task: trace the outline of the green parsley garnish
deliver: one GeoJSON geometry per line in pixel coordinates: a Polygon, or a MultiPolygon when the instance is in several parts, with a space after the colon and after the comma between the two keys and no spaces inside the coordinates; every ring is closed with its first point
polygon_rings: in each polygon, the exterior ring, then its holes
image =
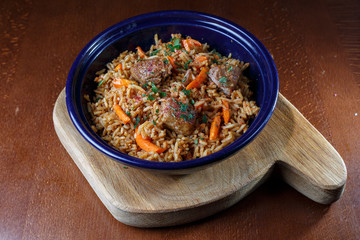
{"type": "Polygon", "coordinates": [[[150,94],[147,99],[148,100],[155,100],[155,97],[150,94]]]}
{"type": "Polygon", "coordinates": [[[99,97],[94,101],[97,102],[104,97],[99,97]]]}
{"type": "Polygon", "coordinates": [[[126,166],[123,167],[124,169],[128,169],[128,167],[126,166]]]}
{"type": "Polygon", "coordinates": [[[233,68],[234,67],[230,66],[227,72],[230,72],[233,68]]]}
{"type": "Polygon", "coordinates": [[[179,117],[184,118],[185,121],[188,121],[188,116],[184,114],[180,114],[182,115],[179,117]]]}
{"type": "Polygon", "coordinates": [[[180,49],[181,45],[180,40],[179,38],[176,38],[173,44],[173,48],[178,49],[180,49]]]}
{"type": "Polygon", "coordinates": [[[194,105],[195,104],[195,100],[193,99],[191,99],[190,102],[191,105],[194,105]]]}
{"type": "Polygon", "coordinates": [[[166,95],[168,94],[164,92],[160,92],[159,94],[161,98],[168,96],[166,95]]]}
{"type": "Polygon", "coordinates": [[[169,62],[167,59],[165,59],[162,61],[166,64],[170,63],[169,62]]]}
{"type": "Polygon", "coordinates": [[[207,116],[204,114],[202,118],[202,123],[207,123],[208,121],[207,116]]]}
{"type": "Polygon", "coordinates": [[[189,117],[188,115],[189,119],[193,119],[194,118],[193,114],[189,113],[189,117]]]}
{"type": "Polygon", "coordinates": [[[217,63],[219,62],[215,59],[212,59],[212,63],[217,63]]]}
{"type": "Polygon", "coordinates": [[[181,104],[180,106],[180,110],[183,112],[185,112],[187,109],[187,105],[185,104],[181,104]]]}
{"type": "Polygon", "coordinates": [[[130,117],[131,117],[131,115],[129,111],[127,111],[126,114],[127,115],[130,117]]]}
{"type": "Polygon", "coordinates": [[[158,50],[154,50],[150,55],[151,56],[153,56],[157,54],[160,50],[161,49],[156,49],[158,50]]]}
{"type": "Polygon", "coordinates": [[[184,64],[185,70],[189,69],[188,68],[188,64],[192,62],[194,60],[191,59],[184,64]]]}
{"type": "Polygon", "coordinates": [[[101,80],[98,84],[98,87],[102,85],[104,81],[105,80],[101,80]]]}
{"type": "Polygon", "coordinates": [[[179,68],[183,68],[184,67],[180,64],[176,62],[175,63],[179,68]]]}
{"type": "Polygon", "coordinates": [[[136,117],[136,122],[134,126],[134,127],[136,130],[138,123],[139,125],[140,119],[139,117],[136,117]]]}
{"type": "Polygon", "coordinates": [[[198,139],[195,139],[195,145],[198,145],[198,139]]]}
{"type": "Polygon", "coordinates": [[[146,83],[141,86],[146,89],[148,87],[148,83],[146,83]]]}
{"type": "Polygon", "coordinates": [[[155,120],[153,120],[153,123],[156,127],[156,123],[155,120]]]}
{"type": "Polygon", "coordinates": [[[159,92],[159,90],[155,85],[154,83],[151,83],[152,88],[150,89],[155,93],[159,92]]]}
{"type": "Polygon", "coordinates": [[[183,95],[190,96],[191,92],[191,89],[188,90],[184,89],[181,91],[185,94],[183,95]]]}
{"type": "Polygon", "coordinates": [[[156,113],[159,113],[159,109],[158,110],[157,108],[156,113]]]}
{"type": "Polygon", "coordinates": [[[222,76],[219,80],[219,82],[224,84],[227,83],[227,78],[223,76],[223,78],[222,76]]]}

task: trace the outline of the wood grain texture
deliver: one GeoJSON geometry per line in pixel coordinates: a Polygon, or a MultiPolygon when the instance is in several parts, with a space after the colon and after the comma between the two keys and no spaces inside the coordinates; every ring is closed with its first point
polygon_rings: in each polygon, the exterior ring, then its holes
{"type": "Polygon", "coordinates": [[[94,148],[82,138],[73,125],[67,113],[64,89],[59,96],[55,105],[53,115],[55,129],[63,145],[98,196],[113,216],[122,223],[138,227],[159,227],[183,224],[203,218],[225,209],[231,206],[247,195],[263,182],[270,174],[275,165],[279,165],[280,172],[286,182],[303,194],[317,202],[326,204],[331,203],[339,199],[343,192],[347,177],[346,168],[342,159],[336,151],[316,129],[305,119],[297,109],[280,94],[275,111],[268,124],[255,140],[250,143],[247,147],[222,162],[203,170],[180,176],[173,176],[136,169],[129,169],[105,156],[94,148]]]}
{"type": "Polygon", "coordinates": [[[360,93],[359,56],[360,2],[355,0],[314,0],[294,1],[274,0],[212,1],[199,0],[167,1],[162,0],[144,1],[129,1],[61,0],[57,1],[31,0],[1,0],[0,5],[0,73],[1,77],[0,100],[0,239],[182,239],[295,239],[299,240],[320,239],[359,239],[360,233],[360,140],[360,93]],[[195,10],[217,15],[230,20],[244,27],[256,36],[266,47],[274,58],[279,73],[280,91],[338,151],[346,164],[348,177],[344,193],[339,200],[330,205],[319,204],[300,194],[277,177],[282,168],[274,167],[274,174],[255,191],[227,210],[198,221],[175,227],[148,229],[130,227],[117,221],[107,210],[60,142],[54,129],[52,113],[55,101],[64,87],[67,75],[74,60],[85,44],[104,29],[129,17],[148,12],[174,9],[195,10]]]}

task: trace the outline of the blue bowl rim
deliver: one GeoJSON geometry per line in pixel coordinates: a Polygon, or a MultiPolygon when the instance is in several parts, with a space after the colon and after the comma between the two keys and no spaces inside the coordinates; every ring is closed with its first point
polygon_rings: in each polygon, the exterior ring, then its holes
{"type": "MultiPolygon", "coordinates": [[[[126,165],[141,168],[157,170],[177,170],[190,169],[213,163],[225,159],[244,147],[252,141],[262,130],[271,118],[276,105],[279,89],[279,82],[278,75],[275,64],[270,54],[263,44],[252,34],[242,27],[226,19],[213,15],[201,12],[181,10],[170,10],[168,11],[160,11],[148,13],[132,17],[115,24],[103,31],[92,39],[80,52],[72,65],[67,78],[66,89],[66,104],[70,118],[76,128],[83,137],[94,147],[106,155],[126,165]],[[83,112],[77,112],[77,108],[74,104],[73,97],[73,91],[72,87],[76,79],[73,78],[79,64],[84,57],[86,53],[93,44],[103,36],[115,30],[135,22],[142,20],[159,16],[160,15],[198,17],[208,18],[210,20],[215,20],[219,24],[223,24],[223,26],[230,27],[241,33],[242,37],[246,36],[248,40],[252,41],[261,52],[268,65],[271,72],[273,94],[270,97],[270,105],[262,115],[262,119],[257,119],[259,123],[255,126],[252,124],[246,132],[231,144],[219,151],[204,157],[180,162],[157,162],[145,160],[130,156],[110,146],[90,129],[86,128],[82,123],[82,118],[86,119],[83,112]],[[82,115],[80,118],[78,114],[82,115]]],[[[130,33],[124,33],[125,36],[130,33]]]]}

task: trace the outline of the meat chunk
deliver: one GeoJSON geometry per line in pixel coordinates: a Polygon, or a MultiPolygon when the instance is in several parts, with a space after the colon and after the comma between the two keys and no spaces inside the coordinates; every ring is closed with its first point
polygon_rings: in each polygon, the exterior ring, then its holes
{"type": "Polygon", "coordinates": [[[144,84],[148,82],[154,82],[152,83],[157,84],[159,83],[164,79],[171,74],[171,70],[172,68],[171,64],[165,64],[163,60],[159,58],[153,58],[151,59],[146,59],[138,62],[130,69],[131,73],[131,76],[142,84],[144,84]]]}
{"type": "Polygon", "coordinates": [[[223,64],[221,65],[213,64],[209,72],[209,76],[212,81],[227,95],[230,95],[231,93],[236,87],[240,78],[242,72],[240,68],[237,66],[229,64],[223,64]]]}
{"type": "Polygon", "coordinates": [[[163,126],[174,131],[178,134],[186,135],[190,135],[193,131],[195,127],[196,120],[197,114],[194,107],[190,104],[184,103],[177,99],[173,98],[167,98],[161,105],[161,120],[163,126]]]}

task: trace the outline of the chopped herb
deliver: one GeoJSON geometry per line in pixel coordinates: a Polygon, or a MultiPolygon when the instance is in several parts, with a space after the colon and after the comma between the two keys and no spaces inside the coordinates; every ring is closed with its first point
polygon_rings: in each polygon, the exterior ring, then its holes
{"type": "Polygon", "coordinates": [[[155,97],[150,94],[147,99],[148,100],[155,100],[155,97]]]}
{"type": "Polygon", "coordinates": [[[221,58],[222,57],[220,53],[219,53],[214,49],[209,53],[213,53],[217,55],[221,58]]]}
{"type": "Polygon", "coordinates": [[[204,140],[204,138],[200,137],[198,137],[202,140],[204,140]]]}
{"type": "Polygon", "coordinates": [[[173,48],[178,49],[180,49],[181,45],[180,40],[179,38],[176,38],[173,44],[173,48]]]}
{"type": "Polygon", "coordinates": [[[204,114],[202,118],[202,123],[207,123],[208,121],[207,116],[204,114]]]}
{"type": "Polygon", "coordinates": [[[146,95],[147,94],[142,94],[142,97],[145,97],[146,95]]]}
{"type": "Polygon", "coordinates": [[[158,50],[154,50],[150,55],[151,56],[153,56],[157,54],[160,50],[161,49],[156,49],[158,50]]]}
{"type": "Polygon", "coordinates": [[[204,72],[207,74],[209,74],[209,72],[204,72]]]}
{"type": "Polygon", "coordinates": [[[153,120],[153,123],[156,127],[156,123],[155,120],[153,120]]]}
{"type": "Polygon", "coordinates": [[[172,112],[171,113],[174,118],[176,118],[175,114],[172,112]]]}
{"type": "Polygon", "coordinates": [[[187,109],[187,105],[185,104],[181,104],[180,106],[180,110],[183,112],[185,112],[187,109]]]}
{"type": "Polygon", "coordinates": [[[189,119],[193,119],[194,118],[193,114],[189,113],[189,117],[188,115],[189,119]]]}
{"type": "Polygon", "coordinates": [[[198,139],[195,139],[195,145],[198,145],[198,139]]]}
{"type": "Polygon", "coordinates": [[[154,83],[151,83],[152,88],[150,89],[155,93],[159,92],[159,90],[155,85],[154,83]]]}
{"type": "Polygon", "coordinates": [[[159,94],[161,98],[168,96],[166,95],[168,94],[164,92],[160,92],[159,94]]]}
{"type": "Polygon", "coordinates": [[[195,104],[195,100],[193,99],[191,99],[190,102],[191,105],[194,105],[195,104]]]}
{"type": "Polygon", "coordinates": [[[135,108],[135,106],[133,106],[132,110],[136,109],[135,108]]]}
{"type": "Polygon", "coordinates": [[[128,167],[126,166],[123,167],[124,169],[128,169],[128,167]]]}
{"type": "Polygon", "coordinates": [[[159,109],[158,110],[157,108],[156,113],[159,113],[159,109]]]}
{"type": "Polygon", "coordinates": [[[104,97],[99,97],[94,101],[97,102],[104,97]]]}
{"type": "Polygon", "coordinates": [[[135,130],[136,129],[140,121],[140,118],[138,117],[136,117],[136,122],[134,126],[135,130]]]}
{"type": "Polygon", "coordinates": [[[184,66],[185,68],[186,71],[188,68],[188,64],[192,62],[193,60],[191,58],[190,60],[186,62],[184,66]]]}
{"type": "Polygon", "coordinates": [[[219,82],[224,84],[227,83],[227,78],[225,77],[221,77],[219,80],[219,82]]]}
{"type": "Polygon", "coordinates": [[[98,84],[98,87],[102,85],[104,81],[105,80],[101,80],[98,84]]]}
{"type": "Polygon", "coordinates": [[[167,59],[165,59],[162,61],[166,64],[170,63],[169,62],[167,59]]]}
{"type": "Polygon", "coordinates": [[[129,111],[127,111],[126,114],[127,115],[130,117],[131,117],[131,115],[129,111]]]}
{"type": "Polygon", "coordinates": [[[168,107],[170,108],[174,111],[176,112],[177,111],[174,107],[170,106],[168,107]]]}
{"type": "Polygon", "coordinates": [[[190,96],[191,92],[191,89],[187,90],[185,89],[181,90],[183,91],[184,95],[189,96],[190,96]]]}
{"type": "Polygon", "coordinates": [[[148,83],[146,83],[141,86],[146,89],[148,87],[148,83]]]}
{"type": "Polygon", "coordinates": [[[215,59],[212,59],[212,63],[217,63],[219,62],[215,59]]]}
{"type": "Polygon", "coordinates": [[[227,72],[229,72],[233,69],[232,66],[230,66],[227,72]]]}
{"type": "Polygon", "coordinates": [[[183,68],[184,67],[180,64],[176,62],[175,63],[179,68],[183,68]]]}
{"type": "Polygon", "coordinates": [[[185,121],[188,121],[188,116],[184,114],[180,114],[182,115],[179,117],[184,118],[185,121]]]}

